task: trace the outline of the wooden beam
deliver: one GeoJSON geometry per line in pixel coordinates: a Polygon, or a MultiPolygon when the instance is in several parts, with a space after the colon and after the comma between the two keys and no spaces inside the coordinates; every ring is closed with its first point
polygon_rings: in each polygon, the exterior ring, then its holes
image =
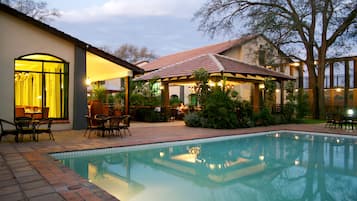
{"type": "Polygon", "coordinates": [[[130,83],[129,79],[130,79],[129,77],[125,77],[124,80],[125,99],[124,103],[125,101],[125,114],[129,114],[131,112],[129,111],[130,105],[130,99],[129,97],[130,91],[129,92],[130,87],[130,83]]]}
{"type": "Polygon", "coordinates": [[[259,83],[254,83],[253,95],[252,99],[253,97],[252,103],[253,101],[253,112],[258,113],[260,109],[260,107],[258,106],[260,106],[259,102],[260,98],[260,94],[259,83]]]}

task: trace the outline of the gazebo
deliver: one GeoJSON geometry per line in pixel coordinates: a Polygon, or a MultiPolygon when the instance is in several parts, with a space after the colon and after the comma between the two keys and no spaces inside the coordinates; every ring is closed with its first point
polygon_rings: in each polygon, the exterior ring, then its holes
{"type": "Polygon", "coordinates": [[[217,54],[203,54],[174,64],[172,64],[161,68],[143,75],[134,80],[140,81],[139,80],[145,81],[158,78],[161,83],[162,88],[163,102],[162,106],[165,108],[169,108],[169,84],[180,85],[193,85],[195,81],[192,73],[196,70],[203,68],[209,73],[211,82],[216,82],[220,80],[224,77],[227,79],[227,84],[234,85],[241,83],[253,83],[254,86],[252,104],[255,112],[259,111],[259,102],[260,92],[259,85],[263,83],[265,79],[269,78],[280,83],[281,92],[280,97],[282,105],[284,101],[284,81],[296,79],[285,74],[268,69],[261,66],[247,64],[229,57],[217,54]]]}

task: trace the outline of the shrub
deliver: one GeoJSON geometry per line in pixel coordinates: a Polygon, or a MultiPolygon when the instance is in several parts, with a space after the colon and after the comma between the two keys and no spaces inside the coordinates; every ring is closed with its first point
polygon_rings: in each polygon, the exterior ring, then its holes
{"type": "Polygon", "coordinates": [[[303,118],[308,114],[309,110],[308,96],[304,91],[303,89],[299,89],[297,97],[297,106],[296,111],[297,109],[297,114],[296,114],[298,119],[302,119],[303,118]]]}
{"type": "Polygon", "coordinates": [[[274,117],[270,112],[268,108],[264,107],[263,107],[261,111],[258,114],[254,115],[254,119],[255,125],[260,126],[260,125],[263,126],[274,125],[276,122],[274,117]]]}
{"type": "Polygon", "coordinates": [[[135,112],[135,120],[139,121],[150,122],[162,122],[167,121],[167,117],[162,113],[154,111],[154,108],[137,108],[135,112]]]}
{"type": "Polygon", "coordinates": [[[235,106],[234,103],[231,99],[220,87],[215,87],[217,88],[213,88],[209,96],[207,97],[206,102],[206,106],[203,110],[202,113],[202,117],[208,121],[204,123],[203,127],[216,128],[237,128],[238,126],[238,122],[235,110],[235,106]]]}
{"type": "Polygon", "coordinates": [[[184,119],[185,125],[191,127],[200,127],[202,126],[201,122],[201,118],[199,112],[191,112],[193,113],[189,113],[185,115],[183,119],[184,119]]]}
{"type": "Polygon", "coordinates": [[[250,102],[245,100],[241,101],[237,101],[235,102],[236,108],[236,113],[238,121],[238,127],[243,128],[250,127],[251,125],[252,118],[253,114],[253,108],[250,102]]]}

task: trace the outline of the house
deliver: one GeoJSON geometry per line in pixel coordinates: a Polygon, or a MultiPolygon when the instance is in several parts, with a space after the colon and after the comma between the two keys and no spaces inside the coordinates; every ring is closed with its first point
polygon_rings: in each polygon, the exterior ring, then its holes
{"type": "Polygon", "coordinates": [[[0,27],[2,27],[0,35],[0,92],[1,96],[0,113],[0,118],[11,120],[15,119],[17,108],[24,108],[24,111],[34,114],[39,113],[44,116],[54,119],[54,129],[78,129],[85,128],[86,122],[84,115],[87,114],[87,87],[84,80],[98,81],[117,78],[124,78],[126,81],[126,108],[129,109],[128,92],[129,77],[142,73],[142,69],[132,64],[118,58],[46,24],[41,22],[5,5],[0,3],[0,27]]]}
{"type": "Polygon", "coordinates": [[[276,93],[276,103],[280,104],[284,102],[284,80],[294,80],[299,75],[297,66],[289,64],[293,62],[281,51],[270,42],[264,35],[258,34],[250,34],[237,39],[223,42],[173,54],[161,57],[151,62],[141,66],[147,74],[137,79],[146,80],[156,77],[160,77],[162,83],[169,83],[169,96],[176,95],[186,104],[190,104],[189,95],[193,93],[192,87],[193,81],[191,76],[194,69],[202,67],[209,71],[213,77],[224,75],[232,82],[228,83],[237,91],[243,100],[248,100],[255,103],[257,108],[257,100],[252,100],[260,94],[259,84],[261,85],[266,78],[272,77],[280,82],[276,93]],[[217,69],[213,70],[211,67],[216,64],[217,69]]]}

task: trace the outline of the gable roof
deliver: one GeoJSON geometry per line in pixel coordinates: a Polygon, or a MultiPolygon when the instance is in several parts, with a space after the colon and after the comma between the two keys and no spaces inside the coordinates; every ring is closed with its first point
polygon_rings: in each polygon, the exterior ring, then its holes
{"type": "Polygon", "coordinates": [[[88,51],[99,56],[119,65],[123,66],[133,71],[135,75],[136,74],[140,74],[143,73],[143,69],[140,68],[130,63],[115,56],[104,51],[74,37],[49,25],[37,20],[2,3],[0,3],[0,11],[2,11],[8,14],[21,20],[31,24],[45,31],[57,36],[74,44],[77,46],[87,50],[88,51]]]}
{"type": "Polygon", "coordinates": [[[233,78],[236,80],[257,80],[261,81],[267,78],[274,78],[278,80],[294,80],[295,78],[282,73],[278,72],[259,66],[247,64],[232,58],[217,54],[204,54],[164,67],[159,69],[148,73],[141,76],[134,80],[149,80],[159,78],[164,81],[175,80],[192,79],[192,73],[200,68],[204,68],[211,76],[219,76],[224,75],[229,78],[233,78]]]}
{"type": "Polygon", "coordinates": [[[173,54],[161,57],[141,67],[147,72],[149,72],[166,66],[169,65],[182,61],[204,54],[221,54],[229,50],[234,47],[243,45],[244,44],[249,41],[261,36],[260,34],[250,34],[252,35],[247,35],[242,37],[238,39],[226,41],[224,42],[206,46],[186,51],[180,52],[173,54]]]}

